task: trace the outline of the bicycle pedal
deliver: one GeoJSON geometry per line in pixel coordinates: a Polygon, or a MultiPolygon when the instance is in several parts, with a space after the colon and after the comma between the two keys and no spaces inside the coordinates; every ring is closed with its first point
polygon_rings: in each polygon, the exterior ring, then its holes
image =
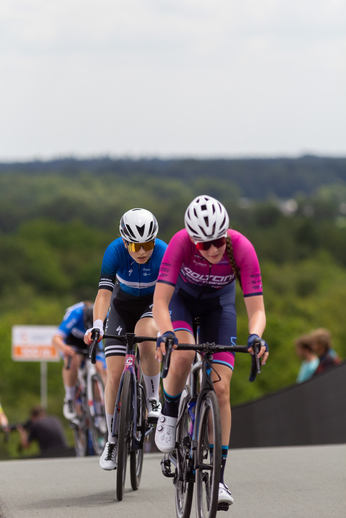
{"type": "Polygon", "coordinates": [[[162,473],[165,477],[170,478],[174,477],[174,473],[171,472],[171,463],[169,459],[164,458],[164,459],[161,460],[161,467],[162,473]]]}
{"type": "Polygon", "coordinates": [[[156,425],[158,420],[158,418],[156,417],[148,417],[147,420],[148,423],[154,425],[156,425]]]}
{"type": "Polygon", "coordinates": [[[219,511],[228,511],[230,506],[231,505],[224,502],[222,502],[218,504],[217,509],[219,511]]]}

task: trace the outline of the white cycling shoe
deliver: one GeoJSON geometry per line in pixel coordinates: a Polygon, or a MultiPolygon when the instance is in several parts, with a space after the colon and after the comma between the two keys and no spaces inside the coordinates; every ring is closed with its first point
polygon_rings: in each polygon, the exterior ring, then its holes
{"type": "Polygon", "coordinates": [[[170,416],[166,416],[160,413],[157,423],[156,427],[155,436],[155,443],[157,447],[160,451],[164,453],[168,453],[173,451],[175,447],[175,436],[177,419],[170,416]]]}
{"type": "Polygon", "coordinates": [[[107,441],[103,452],[99,460],[100,467],[105,470],[113,470],[117,468],[117,443],[111,443],[107,441]]]}
{"type": "Polygon", "coordinates": [[[77,416],[75,406],[73,401],[71,400],[66,400],[65,398],[63,406],[63,413],[64,417],[68,420],[72,420],[76,418],[77,416]]]}
{"type": "Polygon", "coordinates": [[[161,412],[162,406],[160,402],[153,398],[149,398],[146,402],[146,404],[148,412],[147,417],[149,421],[157,421],[159,417],[161,412]]]}
{"type": "Polygon", "coordinates": [[[231,494],[231,493],[226,485],[222,483],[219,483],[218,500],[218,504],[231,505],[234,503],[234,500],[231,494]]]}

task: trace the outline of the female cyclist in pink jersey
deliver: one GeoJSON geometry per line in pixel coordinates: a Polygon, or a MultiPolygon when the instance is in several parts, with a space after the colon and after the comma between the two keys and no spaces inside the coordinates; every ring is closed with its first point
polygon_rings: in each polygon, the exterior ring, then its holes
{"type": "MultiPolygon", "coordinates": [[[[173,338],[176,343],[194,343],[193,328],[193,320],[199,316],[201,320],[199,335],[200,343],[209,341],[225,345],[236,344],[235,278],[239,280],[242,289],[248,317],[249,332],[248,347],[251,353],[254,340],[261,337],[266,325],[266,319],[263,299],[261,275],[257,256],[253,246],[245,236],[229,228],[229,218],[226,210],[220,202],[209,196],[198,196],[189,205],[185,214],[185,228],[173,236],[163,258],[154,294],[153,315],[160,334],[157,345],[157,356],[160,361],[165,350],[165,340],[168,336],[173,338]]],[[[177,351],[172,354],[169,372],[164,381],[164,393],[165,403],[156,427],[155,440],[157,447],[163,452],[167,453],[174,450],[175,442],[175,433],[180,395],[186,382],[194,356],[194,352],[186,351],[177,351]]],[[[219,490],[219,503],[233,504],[233,497],[224,482],[224,472],[230,437],[231,423],[230,384],[234,366],[234,353],[222,352],[213,355],[214,380],[222,379],[214,385],[220,408],[222,435],[222,460],[219,490]]],[[[267,343],[263,339],[259,355],[262,359],[262,366],[269,356],[267,343]]]]}

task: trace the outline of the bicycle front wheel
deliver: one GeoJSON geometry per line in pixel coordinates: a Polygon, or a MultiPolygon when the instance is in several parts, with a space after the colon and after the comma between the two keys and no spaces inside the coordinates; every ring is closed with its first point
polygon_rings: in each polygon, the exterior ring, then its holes
{"type": "Polygon", "coordinates": [[[146,401],[145,390],[142,381],[141,386],[137,382],[137,412],[136,435],[135,433],[137,439],[140,443],[139,448],[130,452],[130,470],[131,486],[133,490],[137,490],[139,488],[141,477],[143,464],[144,448],[145,423],[146,415],[146,401]]]}
{"type": "Polygon", "coordinates": [[[215,392],[210,391],[203,399],[199,410],[198,425],[197,458],[196,481],[197,486],[196,491],[196,510],[198,518],[215,518],[217,510],[218,500],[218,489],[220,476],[221,458],[221,426],[219,408],[215,392]]]}
{"type": "Polygon", "coordinates": [[[127,463],[127,457],[131,447],[133,424],[133,389],[131,375],[131,371],[127,371],[124,373],[123,386],[121,396],[121,402],[120,419],[118,437],[118,456],[116,482],[116,490],[117,498],[120,502],[123,498],[125,484],[127,463]]]}
{"type": "Polygon", "coordinates": [[[175,505],[177,518],[189,518],[192,504],[194,480],[191,465],[191,437],[189,432],[191,432],[190,425],[192,425],[187,406],[187,399],[191,400],[191,390],[189,384],[183,388],[180,400],[180,404],[178,414],[179,417],[176,432],[176,442],[178,446],[176,450],[177,464],[174,481],[175,493],[175,505]]]}

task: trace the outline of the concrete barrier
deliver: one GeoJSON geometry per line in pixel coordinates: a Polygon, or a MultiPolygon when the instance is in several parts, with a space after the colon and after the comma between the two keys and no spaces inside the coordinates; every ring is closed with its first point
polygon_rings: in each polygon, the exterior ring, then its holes
{"type": "Polygon", "coordinates": [[[303,383],[294,385],[251,402],[232,408],[232,428],[230,448],[242,448],[307,445],[339,444],[346,443],[346,361],[338,366],[334,367],[303,383]]]}

